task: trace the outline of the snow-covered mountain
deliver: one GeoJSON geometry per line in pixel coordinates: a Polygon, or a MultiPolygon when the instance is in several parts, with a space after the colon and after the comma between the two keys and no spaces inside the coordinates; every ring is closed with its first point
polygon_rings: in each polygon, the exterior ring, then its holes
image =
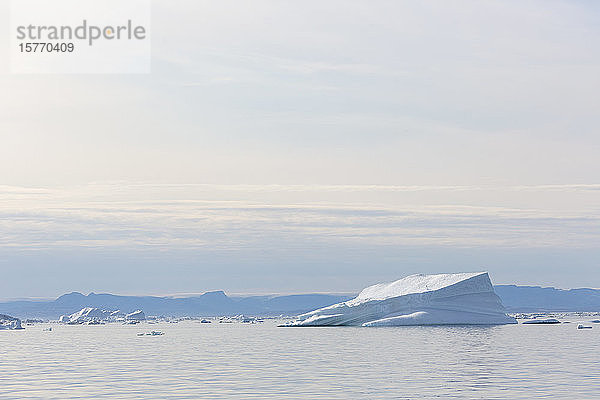
{"type": "MultiPolygon", "coordinates": [[[[121,310],[123,315],[141,310],[147,315],[163,316],[208,316],[245,314],[256,315],[296,315],[314,309],[349,299],[353,296],[322,294],[312,294],[277,296],[261,296],[229,297],[222,291],[216,291],[197,296],[181,298],[146,296],[123,296],[108,294],[98,294],[92,293],[86,295],[76,292],[63,295],[53,301],[17,301],[0,303],[0,312],[25,318],[57,319],[64,315],[66,320],[70,321],[72,315],[77,313],[86,308],[94,309],[93,313],[102,313],[106,310],[121,310]]],[[[104,314],[97,319],[104,320],[104,314]]]]}

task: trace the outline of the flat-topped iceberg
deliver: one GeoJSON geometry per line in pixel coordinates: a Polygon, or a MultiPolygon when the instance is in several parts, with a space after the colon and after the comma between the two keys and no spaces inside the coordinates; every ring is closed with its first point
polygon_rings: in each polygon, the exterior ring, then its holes
{"type": "Polygon", "coordinates": [[[374,285],[366,288],[354,299],[300,315],[290,326],[398,326],[421,325],[475,325],[516,324],[516,320],[506,314],[500,299],[495,293],[487,272],[430,275],[416,274],[393,282],[374,285]]]}

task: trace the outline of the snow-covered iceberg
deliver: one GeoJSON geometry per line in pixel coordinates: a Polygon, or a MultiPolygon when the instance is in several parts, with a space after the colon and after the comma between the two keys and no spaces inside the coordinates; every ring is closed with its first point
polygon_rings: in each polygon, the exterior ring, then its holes
{"type": "Polygon", "coordinates": [[[517,323],[515,319],[506,315],[500,299],[495,293],[487,272],[428,275],[415,274],[393,282],[374,285],[366,288],[354,299],[300,315],[290,326],[397,326],[420,325],[442,325],[467,324],[472,325],[513,324],[517,323]]]}
{"type": "Polygon", "coordinates": [[[71,324],[79,324],[91,322],[95,321],[99,321],[107,319],[110,315],[110,311],[101,310],[100,308],[86,307],[79,311],[68,316],[61,316],[59,320],[61,322],[65,322],[71,324]]]}
{"type": "Polygon", "coordinates": [[[142,321],[146,319],[145,314],[142,310],[137,310],[133,312],[126,315],[125,319],[127,320],[131,320],[142,321]]]}
{"type": "Polygon", "coordinates": [[[63,315],[59,318],[59,322],[69,324],[96,324],[106,322],[113,322],[121,318],[123,314],[119,310],[115,311],[111,310],[103,310],[99,308],[89,307],[85,307],[79,311],[69,315],[63,315]]]}
{"type": "Polygon", "coordinates": [[[20,319],[3,314],[0,314],[0,330],[12,330],[25,329],[23,328],[22,328],[20,319]]]}

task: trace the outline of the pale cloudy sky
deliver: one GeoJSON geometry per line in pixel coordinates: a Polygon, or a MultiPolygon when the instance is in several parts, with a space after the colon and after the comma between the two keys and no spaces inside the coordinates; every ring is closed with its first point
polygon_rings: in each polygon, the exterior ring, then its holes
{"type": "MultiPolygon", "coordinates": [[[[128,293],[176,293],[223,289],[230,292],[349,292],[379,281],[396,279],[409,273],[490,270],[494,282],[600,287],[600,33],[600,4],[590,1],[251,1],[153,1],[151,75],[9,75],[7,58],[0,58],[0,270],[3,276],[0,297],[54,296],[70,290],[128,293]]],[[[0,1],[0,26],[8,25],[7,1],[0,1]]],[[[0,50],[7,54],[7,36],[2,35],[0,50]]]]}

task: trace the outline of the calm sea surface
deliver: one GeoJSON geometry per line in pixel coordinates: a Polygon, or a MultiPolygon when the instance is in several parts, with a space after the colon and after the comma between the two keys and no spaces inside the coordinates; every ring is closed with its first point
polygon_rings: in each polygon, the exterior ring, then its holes
{"type": "Polygon", "coordinates": [[[29,325],[25,331],[0,331],[0,399],[61,399],[80,398],[109,399],[223,399],[228,398],[262,399],[273,398],[300,399],[409,399],[431,398],[500,399],[562,398],[567,399],[600,399],[600,324],[592,324],[594,329],[576,330],[576,323],[555,325],[514,325],[490,327],[418,327],[372,328],[339,327],[327,328],[277,328],[273,321],[257,324],[202,324],[193,320],[176,324],[79,326],[53,325],[53,332],[43,331],[47,324],[29,325]],[[164,336],[136,336],[151,330],[164,331],[164,336]]]}

